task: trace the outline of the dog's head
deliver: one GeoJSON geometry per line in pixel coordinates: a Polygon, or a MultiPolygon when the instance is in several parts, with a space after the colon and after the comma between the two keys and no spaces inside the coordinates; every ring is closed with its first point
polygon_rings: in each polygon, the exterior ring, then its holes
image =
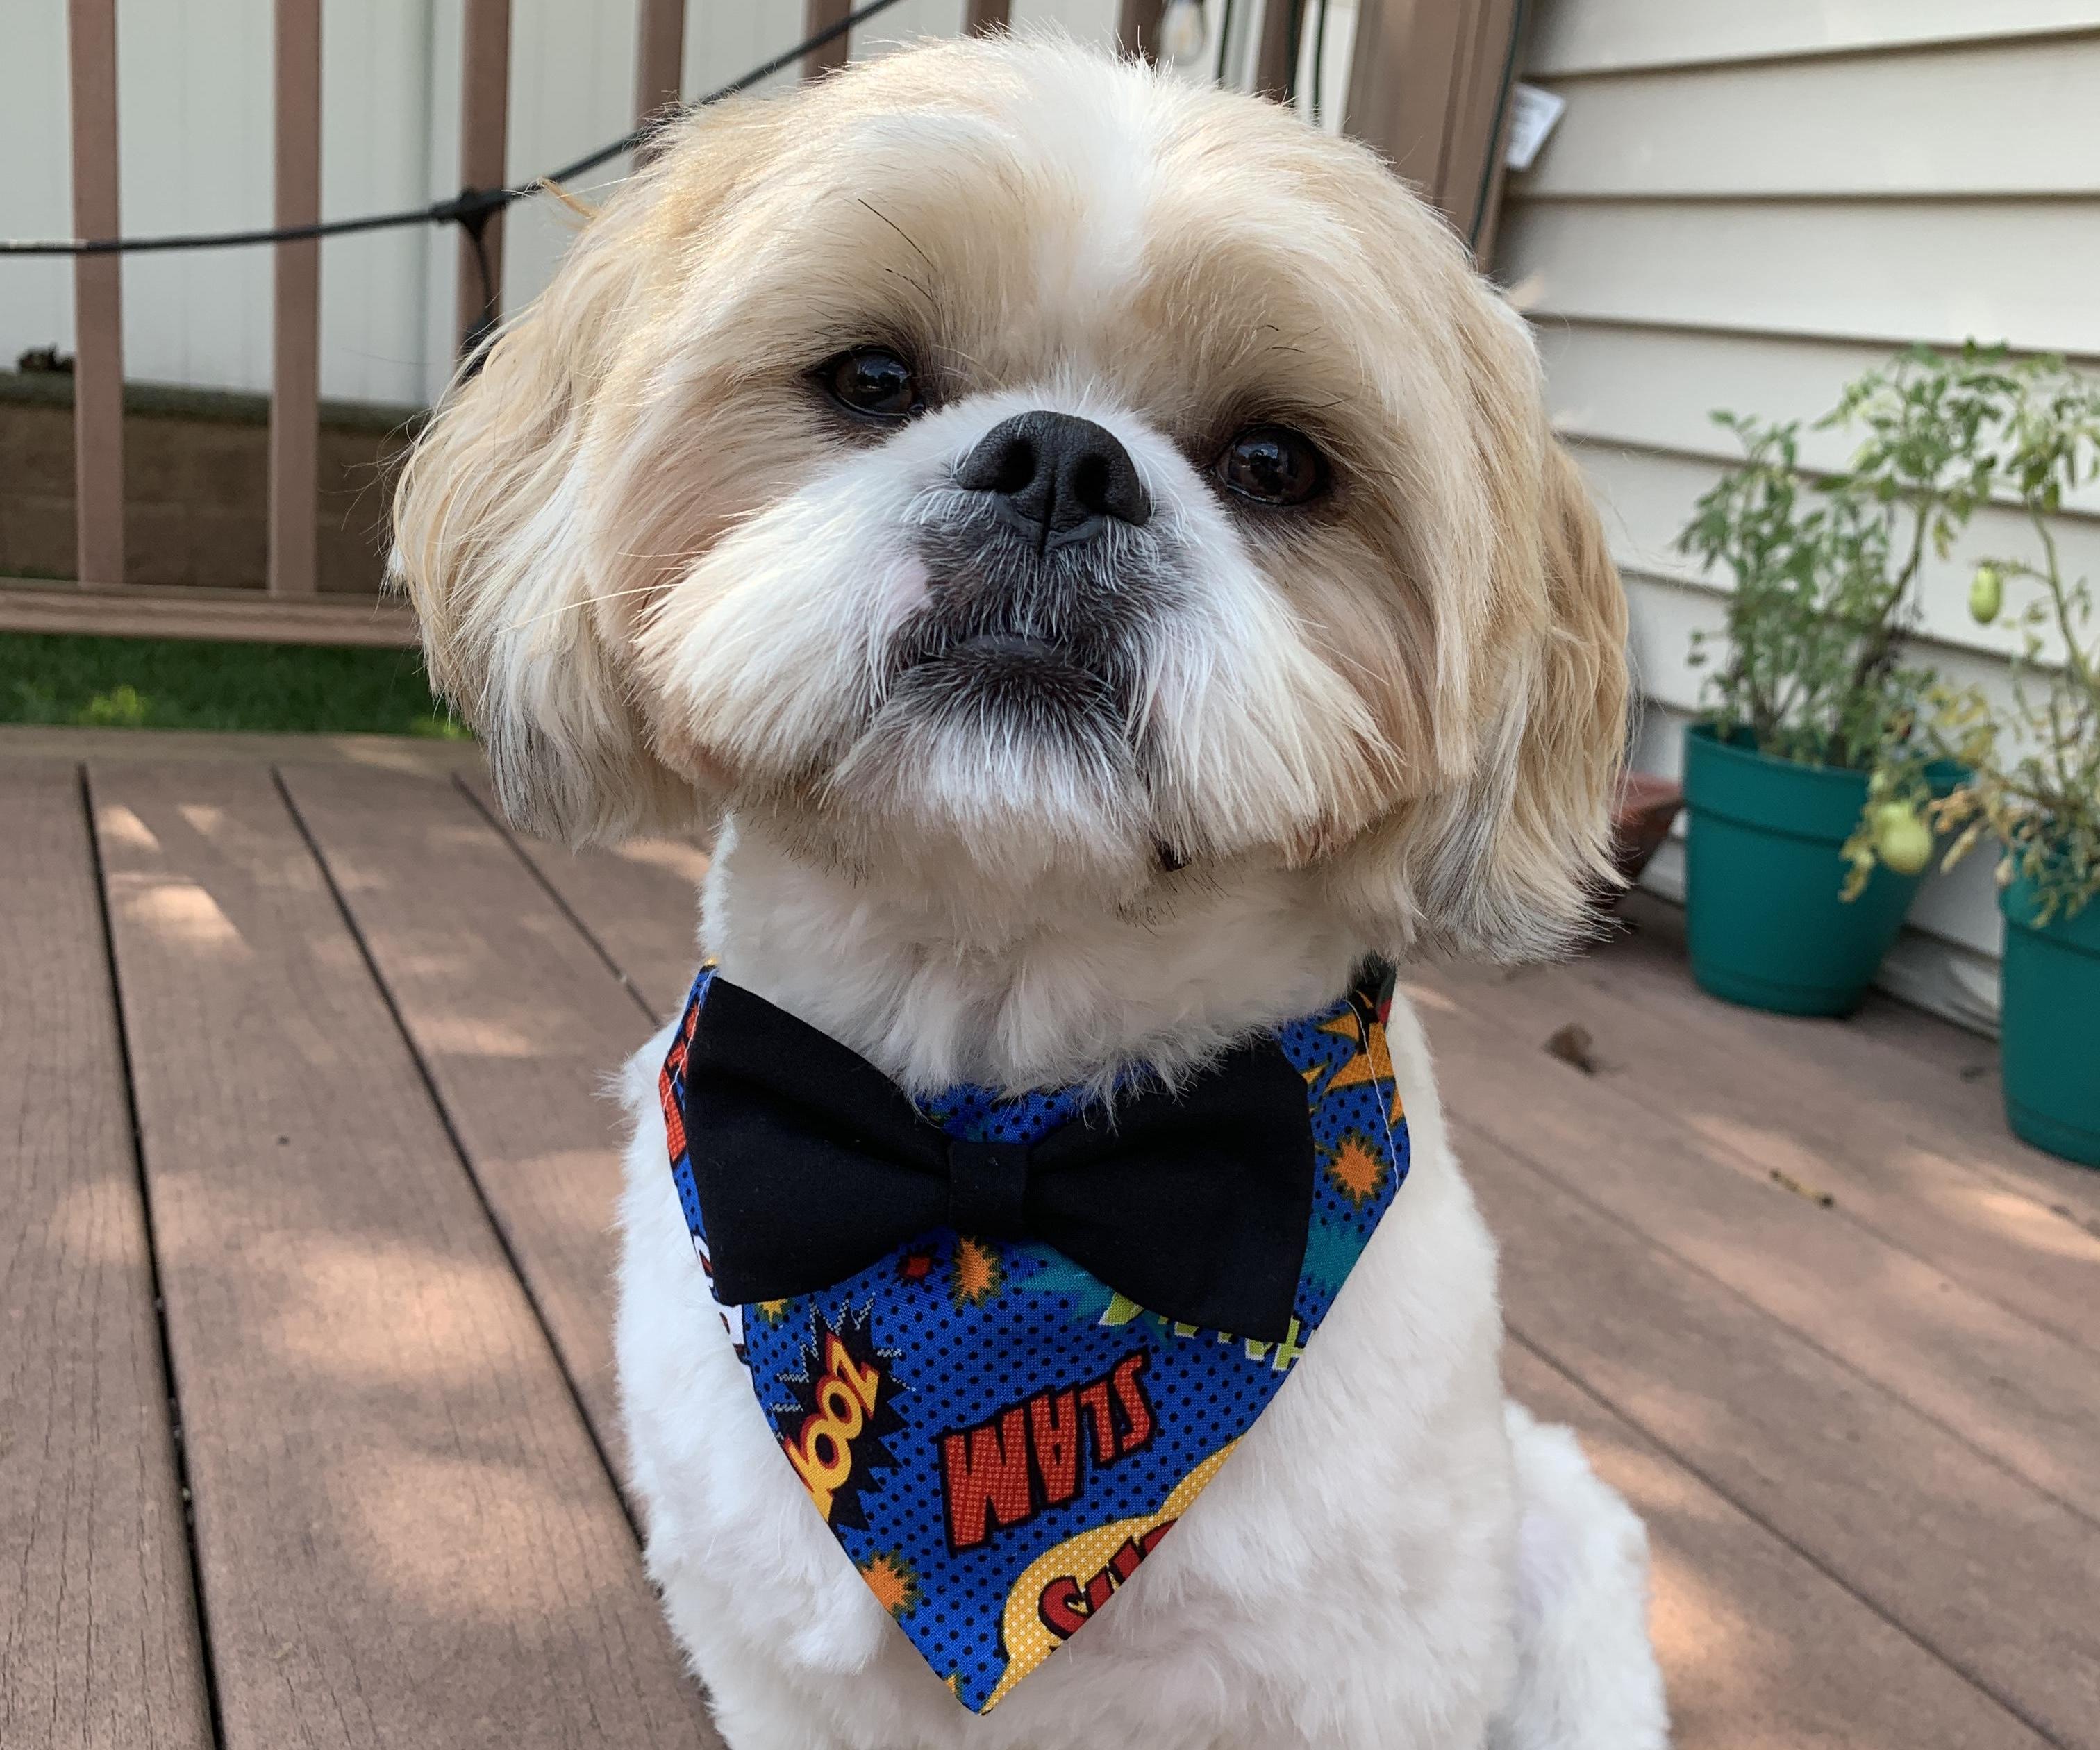
{"type": "Polygon", "coordinates": [[[1578,916],[1600,862],[1624,705],[1624,602],[1581,485],[1546,431],[1533,348],[1437,219],[1367,153],[1257,99],[1187,86],[1064,44],[933,46],[888,56],[774,100],[726,104],[694,117],[584,231],[547,293],[506,325],[478,375],[457,384],[418,447],[398,498],[395,569],[416,601],[437,681],[487,738],[504,805],[525,826],[581,840],[727,808],[871,882],[973,884],[1008,907],[1048,886],[1123,902],[1247,858],[1304,871],[1374,942],[1521,954],[1551,947],[1578,916]]]}

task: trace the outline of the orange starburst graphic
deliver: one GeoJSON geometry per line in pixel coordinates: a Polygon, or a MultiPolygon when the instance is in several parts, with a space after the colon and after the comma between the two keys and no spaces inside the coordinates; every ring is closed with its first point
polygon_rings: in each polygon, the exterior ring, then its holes
{"type": "Polygon", "coordinates": [[[879,1602],[893,1616],[900,1620],[919,1603],[921,1594],[920,1582],[912,1568],[898,1554],[885,1553],[876,1554],[860,1567],[860,1573],[879,1602]]]}
{"type": "Polygon", "coordinates": [[[1384,1028],[1374,1019],[1367,1022],[1353,1005],[1317,1030],[1348,1040],[1358,1047],[1356,1054],[1336,1069],[1319,1097],[1354,1086],[1383,1083],[1393,1088],[1388,1122],[1397,1123],[1404,1114],[1384,1028]]]}
{"type": "Polygon", "coordinates": [[[1348,1133],[1325,1157],[1324,1165],[1330,1180],[1356,1205],[1361,1206],[1376,1195],[1384,1182],[1387,1166],[1383,1154],[1368,1139],[1356,1132],[1348,1133]]]}
{"type": "Polygon", "coordinates": [[[966,1236],[958,1241],[954,1265],[954,1292],[958,1304],[973,1307],[979,1305],[1000,1289],[1004,1275],[996,1250],[966,1236]]]}

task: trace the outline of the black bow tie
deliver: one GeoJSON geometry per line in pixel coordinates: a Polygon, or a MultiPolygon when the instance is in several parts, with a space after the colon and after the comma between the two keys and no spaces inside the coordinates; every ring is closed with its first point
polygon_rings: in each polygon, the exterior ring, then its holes
{"type": "Polygon", "coordinates": [[[686,1063],[684,1118],[717,1296],[726,1305],[783,1299],[840,1285],[920,1235],[945,1226],[973,1238],[1041,1241],[1145,1309],[1176,1321],[1268,1342],[1286,1338],[1311,1216],[1315,1166],[1304,1079],[1269,1038],[1242,1044],[1175,1095],[1154,1087],[1076,1117],[1032,1146],[951,1139],[873,1065],[823,1034],[717,975],[702,1006],[686,1063]]]}

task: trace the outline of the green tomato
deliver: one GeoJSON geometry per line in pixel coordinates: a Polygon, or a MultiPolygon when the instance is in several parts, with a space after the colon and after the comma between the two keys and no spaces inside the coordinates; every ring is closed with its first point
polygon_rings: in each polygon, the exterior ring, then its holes
{"type": "Polygon", "coordinates": [[[1930,861],[1934,843],[1932,831],[1922,816],[1906,803],[1893,802],[1882,804],[1874,814],[1874,849],[1883,863],[1896,874],[1908,876],[1921,873],[1930,861]]]}
{"type": "Polygon", "coordinates": [[[1969,608],[1973,619],[1979,624],[1988,624],[1994,621],[2001,611],[2003,597],[2002,578],[1997,568],[1988,564],[1979,565],[1974,575],[1969,595],[1969,608]]]}

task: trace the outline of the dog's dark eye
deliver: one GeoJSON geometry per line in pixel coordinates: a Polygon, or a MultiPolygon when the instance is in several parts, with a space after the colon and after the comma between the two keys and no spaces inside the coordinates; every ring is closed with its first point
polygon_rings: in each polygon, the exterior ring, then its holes
{"type": "Polygon", "coordinates": [[[862,346],[836,355],[818,368],[818,377],[836,402],[855,412],[882,421],[902,421],[923,410],[924,403],[909,364],[895,352],[880,346],[862,346]]]}
{"type": "Polygon", "coordinates": [[[1330,477],[1326,461],[1320,449],[1304,434],[1280,425],[1261,425],[1246,428],[1230,440],[1214,465],[1214,473],[1224,488],[1266,506],[1293,506],[1304,504],[1323,491],[1330,477]]]}

